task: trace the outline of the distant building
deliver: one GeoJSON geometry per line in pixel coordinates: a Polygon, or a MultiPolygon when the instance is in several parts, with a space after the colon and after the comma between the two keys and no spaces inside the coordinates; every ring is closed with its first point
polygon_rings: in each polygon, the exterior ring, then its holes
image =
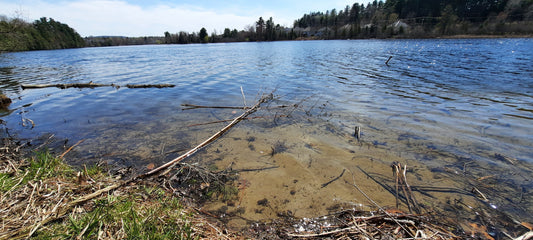
{"type": "Polygon", "coordinates": [[[401,20],[397,20],[397,21],[389,26],[393,28],[395,32],[399,32],[402,28],[403,30],[404,31],[408,30],[410,26],[402,21],[401,20]]]}

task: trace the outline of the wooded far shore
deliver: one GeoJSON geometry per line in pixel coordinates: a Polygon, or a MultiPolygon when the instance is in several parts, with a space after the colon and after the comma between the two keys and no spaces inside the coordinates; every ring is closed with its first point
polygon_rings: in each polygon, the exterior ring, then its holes
{"type": "Polygon", "coordinates": [[[375,1],[366,5],[357,3],[340,10],[333,9],[322,12],[311,12],[294,21],[293,27],[277,25],[272,17],[266,19],[262,17],[241,30],[225,28],[222,34],[214,32],[209,34],[204,27],[197,32],[190,33],[183,31],[172,33],[168,31],[161,36],[126,37],[120,36],[90,36],[83,38],[73,29],[66,24],[44,17],[31,23],[26,22],[18,18],[10,18],[0,15],[0,52],[109,46],[159,44],[181,44],[204,43],[309,40],[348,39],[445,38],[485,38],[508,37],[533,37],[533,0],[506,0],[484,1],[468,0],[462,1],[426,0],[393,0],[375,1]]]}

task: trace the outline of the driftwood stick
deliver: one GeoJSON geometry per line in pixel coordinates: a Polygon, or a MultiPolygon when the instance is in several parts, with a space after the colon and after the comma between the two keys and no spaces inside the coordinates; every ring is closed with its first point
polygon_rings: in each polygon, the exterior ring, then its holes
{"type": "MultiPolygon", "coordinates": [[[[206,125],[220,123],[233,121],[233,119],[228,119],[224,120],[221,120],[209,122],[204,123],[200,123],[188,125],[185,127],[190,127],[206,125]]],[[[253,117],[247,117],[242,120],[262,119],[268,118],[270,117],[260,116],[257,116],[253,117]]],[[[289,117],[286,115],[281,115],[279,116],[274,116],[277,117],[289,117]]]]}
{"type": "MultiPolygon", "coordinates": [[[[242,109],[246,110],[251,108],[250,107],[232,106],[208,106],[204,105],[186,104],[181,104],[182,108],[183,106],[182,110],[190,110],[199,108],[203,108],[222,109],[242,109]]],[[[293,104],[295,105],[282,105],[271,107],[262,108],[268,110],[285,108],[292,107],[296,108],[300,105],[297,104],[293,104]]]]}
{"type": "MultiPolygon", "coordinates": [[[[90,82],[88,83],[80,83],[60,84],[56,84],[34,85],[21,85],[22,89],[31,89],[46,88],[50,88],[55,87],[63,89],[70,88],[84,88],[107,87],[120,87],[119,85],[111,84],[99,84],[90,82]]],[[[175,87],[175,85],[171,84],[127,84],[126,87],[129,88],[168,88],[175,87]]]]}
{"type": "Polygon", "coordinates": [[[260,99],[255,105],[239,116],[235,118],[232,122],[222,129],[195,147],[191,149],[182,155],[142,175],[138,176],[138,178],[144,178],[150,176],[179,162],[186,158],[190,157],[192,155],[202,148],[206,146],[210,143],[217,139],[230,129],[249,115],[253,113],[258,110],[261,104],[267,101],[272,99],[272,95],[268,95],[270,96],[265,96],[260,99]]]}
{"type": "Polygon", "coordinates": [[[182,107],[184,107],[183,110],[186,110],[200,108],[206,108],[223,109],[250,109],[249,107],[245,107],[227,106],[205,106],[201,105],[187,104],[181,104],[182,107]]]}
{"type": "Polygon", "coordinates": [[[48,88],[55,87],[63,89],[70,88],[89,88],[100,87],[104,87],[115,86],[112,84],[98,84],[90,82],[88,83],[81,83],[63,84],[59,84],[39,85],[21,85],[22,89],[31,89],[44,88],[48,88]]]}
{"type": "Polygon", "coordinates": [[[171,88],[176,86],[173,84],[127,84],[126,87],[129,88],[171,88]]]}

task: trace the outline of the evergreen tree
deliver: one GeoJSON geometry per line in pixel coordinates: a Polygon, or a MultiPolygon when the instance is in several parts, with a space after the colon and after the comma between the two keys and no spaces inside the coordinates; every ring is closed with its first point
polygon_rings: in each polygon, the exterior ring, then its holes
{"type": "Polygon", "coordinates": [[[199,38],[202,43],[207,43],[209,40],[208,34],[206,29],[205,28],[201,28],[199,35],[199,38]]]}

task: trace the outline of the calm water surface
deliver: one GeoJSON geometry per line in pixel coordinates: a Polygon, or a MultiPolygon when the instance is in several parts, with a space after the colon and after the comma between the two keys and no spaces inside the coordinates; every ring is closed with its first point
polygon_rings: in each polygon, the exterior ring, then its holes
{"type": "MultiPolygon", "coordinates": [[[[421,197],[431,195],[425,202],[439,201],[444,205],[452,199],[463,199],[466,205],[485,207],[502,214],[531,221],[533,152],[533,39],[466,39],[462,40],[368,40],[214,44],[202,45],[168,45],[98,48],[10,53],[0,55],[0,90],[14,100],[7,110],[0,112],[4,128],[11,134],[27,139],[48,134],[71,141],[86,140],[78,149],[73,163],[78,165],[104,160],[112,164],[142,168],[149,162],[161,163],[176,156],[172,150],[192,147],[223,125],[188,126],[195,123],[232,118],[241,112],[206,109],[182,111],[181,103],[205,105],[238,106],[243,104],[240,86],[244,89],[248,106],[261,94],[274,91],[279,100],[271,104],[300,104],[288,119],[247,121],[218,144],[207,149],[197,161],[209,161],[221,168],[232,162],[243,167],[282,166],[277,170],[241,176],[248,182],[248,193],[240,199],[249,219],[271,219],[274,214],[257,212],[256,199],[291,199],[290,203],[280,200],[279,211],[290,209],[298,216],[323,214],[330,207],[332,198],[341,205],[365,200],[344,182],[353,180],[349,174],[331,190],[316,190],[313,186],[339,175],[343,168],[353,171],[353,176],[367,176],[363,187],[371,191],[378,182],[389,186],[393,180],[389,165],[396,160],[413,167],[413,184],[423,184],[461,190],[455,192],[424,194],[420,186],[421,197]],[[81,83],[90,82],[110,84],[176,84],[175,88],[155,89],[100,88],[90,89],[60,89],[54,88],[22,90],[21,84],[81,83]],[[280,143],[288,147],[287,153],[273,156],[268,153],[272,146],[280,143]],[[482,201],[470,192],[472,187],[481,188],[490,196],[488,201],[482,201]],[[359,143],[351,135],[355,126],[362,126],[362,138],[359,143]],[[286,188],[301,193],[301,197],[278,193],[286,188]],[[268,186],[258,185],[257,180],[278,179],[268,186]],[[324,203],[320,206],[308,206],[320,198],[324,203]],[[251,160],[258,166],[248,166],[251,160]],[[35,124],[33,129],[26,118],[35,124]],[[388,66],[384,63],[392,55],[388,66]]],[[[385,205],[395,205],[388,200],[393,196],[385,191],[375,196],[385,205]]],[[[264,116],[284,113],[271,111],[257,114],[264,116]]]]}

